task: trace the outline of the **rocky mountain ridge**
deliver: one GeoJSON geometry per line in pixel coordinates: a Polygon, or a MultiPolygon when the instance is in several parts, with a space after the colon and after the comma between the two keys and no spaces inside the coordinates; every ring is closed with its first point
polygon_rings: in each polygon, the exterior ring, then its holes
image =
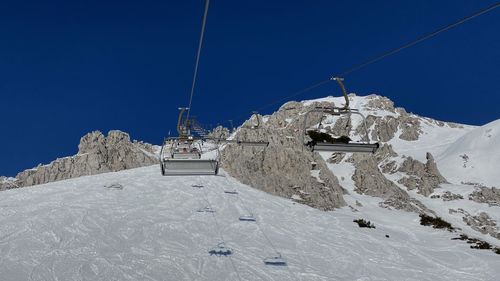
{"type": "MultiPolygon", "coordinates": [[[[278,111],[266,116],[255,115],[231,134],[231,138],[252,141],[269,141],[269,147],[249,147],[230,144],[221,149],[221,163],[226,172],[241,182],[275,195],[281,196],[326,211],[349,205],[353,210],[360,209],[358,198],[380,198],[377,204],[381,207],[448,217],[465,226],[498,239],[499,231],[495,224],[500,220],[500,212],[496,209],[500,204],[498,189],[474,183],[468,185],[447,179],[442,170],[448,173],[447,167],[434,159],[450,159],[443,156],[450,146],[477,129],[472,126],[434,120],[409,113],[402,108],[397,108],[391,100],[382,96],[372,95],[362,97],[350,94],[350,104],[366,117],[366,123],[358,116],[332,116],[317,112],[305,113],[317,107],[343,106],[342,98],[328,97],[309,101],[285,103],[278,111]],[[336,137],[347,135],[354,141],[367,141],[365,131],[372,142],[378,141],[381,145],[374,155],[344,153],[312,152],[302,144],[308,138],[304,133],[306,128],[319,128],[324,132],[336,137]],[[457,202],[466,205],[470,203],[477,204],[458,212],[457,202]],[[450,187],[450,182],[464,192],[459,194],[450,187]],[[444,202],[446,206],[437,208],[436,200],[444,202]]],[[[121,170],[157,164],[156,150],[152,145],[139,142],[131,142],[128,134],[118,131],[111,131],[106,138],[101,132],[91,132],[81,139],[77,155],[56,160],[49,164],[21,172],[14,178],[0,178],[0,190],[44,183],[87,175],[121,170]]],[[[229,130],[220,127],[212,133],[216,135],[229,135],[229,130]]],[[[489,127],[486,137],[496,131],[489,127]]]]}
{"type": "Polygon", "coordinates": [[[126,133],[118,130],[111,130],[105,137],[101,132],[97,131],[91,132],[82,137],[78,146],[78,151],[77,155],[57,159],[46,165],[40,165],[37,167],[23,171],[17,174],[15,178],[0,178],[0,190],[37,185],[71,178],[108,172],[112,172],[156,164],[158,160],[153,146],[149,144],[130,140],[130,136],[126,133]]]}
{"type": "MultiPolygon", "coordinates": [[[[440,165],[436,161],[434,156],[443,154],[448,146],[476,128],[472,126],[434,120],[409,113],[402,108],[394,108],[394,103],[387,98],[376,95],[361,97],[351,94],[349,97],[352,108],[359,109],[361,114],[366,116],[365,124],[360,117],[333,116],[315,112],[306,113],[317,107],[343,106],[343,99],[330,97],[310,101],[285,103],[278,111],[266,116],[254,116],[244,124],[233,134],[233,138],[252,141],[267,140],[271,143],[268,148],[251,148],[233,145],[228,145],[222,152],[223,167],[229,174],[243,182],[261,190],[289,198],[322,210],[331,210],[348,205],[353,209],[360,208],[351,203],[352,192],[382,199],[378,204],[383,207],[439,216],[450,214],[451,206],[443,211],[427,206],[427,200],[444,185],[449,185],[449,181],[442,174],[440,165]],[[316,153],[304,148],[303,141],[307,141],[309,137],[305,136],[305,128],[321,128],[320,131],[338,137],[346,135],[355,141],[366,141],[366,130],[371,141],[380,143],[382,147],[373,155],[320,152],[316,153]],[[341,176],[336,172],[340,170],[350,170],[350,173],[341,176]],[[348,192],[347,182],[351,182],[353,186],[348,192]]],[[[499,238],[499,230],[493,225],[500,217],[498,210],[491,209],[481,212],[453,214],[461,217],[460,226],[465,225],[471,226],[475,230],[495,238],[499,238]],[[492,213],[496,219],[472,219],[489,217],[492,213]]],[[[485,194],[489,205],[499,203],[494,189],[485,189],[481,194],[485,194]]],[[[462,197],[472,193],[470,189],[462,197]]],[[[479,195],[472,198],[484,198],[479,195]]]]}
{"type": "MultiPolygon", "coordinates": [[[[324,114],[316,112],[306,113],[317,107],[342,106],[340,99],[330,98],[304,102],[287,102],[276,112],[268,116],[253,116],[262,119],[261,126],[256,129],[253,125],[256,120],[249,120],[236,132],[234,137],[251,141],[268,140],[271,144],[265,149],[255,149],[238,146],[228,146],[223,151],[223,166],[233,176],[253,186],[289,197],[293,195],[303,197],[300,193],[321,194],[319,203],[311,194],[307,203],[314,207],[327,210],[345,206],[341,195],[345,192],[338,183],[338,179],[325,182],[324,177],[335,178],[334,171],[327,168],[325,160],[336,158],[338,162],[347,161],[354,164],[356,172],[353,176],[360,192],[387,199],[391,196],[407,198],[406,193],[385,177],[383,172],[398,172],[407,174],[398,181],[410,189],[417,189],[421,194],[428,195],[442,183],[447,182],[439,171],[431,153],[425,153],[426,162],[422,163],[410,156],[399,166],[394,159],[399,156],[388,142],[396,138],[405,142],[417,141],[423,132],[421,122],[427,122],[435,126],[447,126],[460,129],[461,125],[425,119],[408,113],[403,108],[395,108],[393,102],[386,98],[374,95],[361,98],[350,94],[351,103],[361,105],[360,111],[366,115],[366,127],[371,140],[380,142],[382,146],[375,155],[353,155],[346,159],[339,160],[346,154],[334,153],[325,159],[305,148],[302,143],[305,128],[317,127],[324,114]],[[329,198],[327,206],[324,198],[329,198]],[[316,178],[315,173],[319,173],[320,177],[316,178]],[[380,170],[379,165],[385,167],[380,170]]],[[[323,132],[338,136],[346,135],[355,140],[366,141],[364,124],[360,119],[353,122],[344,116],[326,116],[321,122],[323,132]]],[[[409,204],[406,209],[415,210],[409,204]]]]}

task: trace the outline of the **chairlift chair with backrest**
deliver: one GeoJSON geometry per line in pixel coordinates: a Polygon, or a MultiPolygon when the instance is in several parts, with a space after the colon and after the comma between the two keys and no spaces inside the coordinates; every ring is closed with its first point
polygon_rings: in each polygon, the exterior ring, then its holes
{"type": "MultiPolygon", "coordinates": [[[[220,155],[218,147],[221,142],[236,142],[225,140],[217,140],[217,153],[213,159],[202,159],[202,154],[200,142],[208,139],[208,131],[204,130],[196,121],[192,116],[190,119],[190,109],[193,97],[195,87],[199,61],[202,45],[206,21],[209,5],[209,1],[205,1],[205,7],[200,37],[196,59],[188,107],[181,107],[178,119],[177,128],[179,136],[175,138],[168,138],[164,140],[160,153],[160,163],[162,175],[168,176],[177,175],[218,175],[220,155]],[[201,137],[196,140],[190,132],[195,131],[201,137]],[[185,118],[184,113],[188,114],[185,118]],[[199,145],[199,149],[195,146],[199,145]]],[[[244,145],[267,145],[267,143],[251,142],[246,142],[237,140],[236,143],[244,145]]],[[[257,115],[257,123],[259,121],[257,115]]]]}
{"type": "Polygon", "coordinates": [[[231,140],[221,138],[199,137],[194,137],[191,133],[191,127],[192,121],[184,117],[185,113],[190,108],[181,107],[178,118],[177,129],[179,137],[171,137],[164,140],[160,153],[160,163],[162,175],[167,176],[174,176],[178,175],[182,176],[195,175],[217,175],[219,170],[220,158],[219,145],[222,143],[235,144],[245,146],[267,147],[269,143],[264,141],[247,141],[235,139],[231,140]],[[215,154],[211,159],[202,159],[202,147],[200,143],[204,141],[213,141],[217,147],[215,154]]]}
{"type": "MultiPolygon", "coordinates": [[[[343,78],[333,77],[330,79],[337,81],[342,91],[345,101],[345,105],[342,107],[317,107],[307,112],[304,118],[304,131],[302,136],[302,140],[305,145],[311,148],[312,151],[322,151],[339,152],[375,153],[379,146],[379,143],[371,143],[369,137],[364,115],[356,109],[351,109],[349,106],[349,99],[347,95],[347,92],[343,83],[343,78]],[[313,140],[305,143],[304,137],[312,132],[311,131],[320,133],[319,128],[316,130],[307,130],[307,122],[309,114],[314,112],[321,113],[337,116],[348,115],[349,123],[352,113],[362,117],[366,142],[350,142],[349,136],[345,136],[345,140],[339,141],[335,140],[330,142],[313,140]]],[[[320,126],[324,117],[323,116],[320,121],[320,126]]]]}
{"type": "Polygon", "coordinates": [[[162,175],[167,176],[181,175],[185,176],[190,175],[218,175],[219,163],[217,156],[212,159],[201,159],[202,155],[202,149],[198,139],[193,137],[190,130],[191,124],[190,120],[185,118],[184,115],[189,108],[181,107],[178,119],[177,128],[179,137],[165,139],[160,152],[160,162],[162,175]]]}

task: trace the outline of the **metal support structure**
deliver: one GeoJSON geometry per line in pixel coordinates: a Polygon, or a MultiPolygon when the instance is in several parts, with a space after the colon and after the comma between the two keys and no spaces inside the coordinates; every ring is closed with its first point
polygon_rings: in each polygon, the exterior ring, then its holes
{"type": "Polygon", "coordinates": [[[236,144],[246,146],[266,147],[270,144],[268,142],[248,141],[232,140],[212,138],[192,137],[190,136],[189,138],[171,137],[164,140],[160,153],[160,159],[159,159],[162,175],[169,176],[205,175],[217,175],[219,170],[219,161],[220,155],[219,148],[219,144],[222,143],[236,144]],[[201,159],[202,149],[200,143],[205,141],[213,141],[217,146],[215,159],[201,159]]]}
{"type": "MultiPolygon", "coordinates": [[[[343,81],[345,79],[338,77],[332,77],[331,80],[337,81],[341,89],[345,102],[344,107],[317,107],[307,112],[304,117],[304,123],[303,125],[304,129],[301,140],[304,145],[310,145],[312,151],[321,151],[344,152],[352,152],[375,153],[379,146],[379,143],[370,143],[370,140],[366,123],[366,119],[364,115],[356,109],[350,109],[349,104],[349,99],[343,81]],[[309,114],[314,112],[323,113],[335,116],[348,115],[349,119],[349,127],[350,123],[351,115],[354,114],[361,116],[363,124],[366,142],[362,143],[313,143],[305,144],[305,136],[307,133],[307,123],[309,114]]],[[[319,124],[321,124],[323,117],[322,117],[319,124]]]]}
{"type": "Polygon", "coordinates": [[[256,124],[252,126],[252,129],[256,129],[260,127],[261,123],[260,125],[259,113],[256,111],[252,111],[253,116],[255,116],[257,122],[256,124]]]}

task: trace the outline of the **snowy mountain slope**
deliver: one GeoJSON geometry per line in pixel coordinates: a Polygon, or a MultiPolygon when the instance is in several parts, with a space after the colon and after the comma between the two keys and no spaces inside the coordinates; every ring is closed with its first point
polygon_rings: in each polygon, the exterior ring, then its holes
{"type": "MultiPolygon", "coordinates": [[[[489,206],[468,200],[468,195],[471,191],[471,186],[463,185],[444,184],[433,194],[440,195],[448,191],[462,196],[464,198],[455,200],[445,201],[440,198],[437,199],[423,196],[419,194],[414,190],[408,192],[411,197],[418,200],[431,210],[438,216],[449,222],[456,228],[460,228],[460,232],[472,237],[476,237],[500,247],[500,241],[489,235],[480,233],[474,230],[464,222],[460,214],[450,213],[450,209],[458,210],[460,208],[469,213],[475,215],[485,211],[492,216],[495,221],[500,221],[500,206],[489,206]]],[[[378,206],[383,200],[374,197],[358,194],[355,190],[356,187],[351,178],[354,172],[354,168],[352,164],[343,162],[338,164],[329,164],[329,168],[336,173],[337,176],[342,179],[341,184],[349,192],[344,197],[348,204],[361,211],[364,216],[366,212],[371,213],[373,209],[381,208],[378,206]],[[362,206],[357,206],[357,202],[362,204],[362,206]]],[[[388,175],[388,178],[393,180],[397,184],[397,176],[392,176],[388,175]]],[[[328,157],[328,153],[322,151],[321,155],[325,158],[328,157]]],[[[398,184],[400,188],[406,190],[403,185],[398,184]]]]}
{"type": "Polygon", "coordinates": [[[497,280],[500,273],[497,255],[490,251],[471,250],[465,242],[449,240],[457,234],[418,225],[417,214],[380,208],[377,204],[378,198],[354,194],[347,200],[360,199],[364,204],[356,213],[347,207],[331,212],[324,212],[250,188],[229,177],[161,177],[157,165],[118,172],[83,177],[51,183],[30,188],[8,190],[0,193],[0,274],[2,280],[254,280],[497,280]],[[207,250],[219,242],[220,234],[234,253],[231,258],[210,256],[207,250]],[[277,250],[288,260],[288,267],[267,266],[261,261],[264,257],[274,255],[277,250]],[[377,229],[360,228],[351,221],[358,218],[370,219],[377,229]],[[238,222],[238,216],[253,211],[258,222],[238,222]],[[200,213],[195,210],[208,205],[215,209],[214,217],[209,213],[200,213]],[[239,195],[225,194],[224,189],[238,189],[239,195]],[[112,183],[120,183],[124,189],[105,188],[112,183]],[[205,188],[196,188],[191,185],[203,183],[205,188]]]}
{"type": "MultiPolygon", "coordinates": [[[[378,118],[383,117],[385,122],[390,122],[390,118],[397,118],[406,115],[419,121],[419,126],[417,130],[421,132],[415,140],[408,141],[400,138],[403,132],[399,127],[393,137],[386,141],[381,142],[392,145],[394,150],[400,154],[412,157],[420,161],[425,161],[425,155],[427,151],[435,155],[439,155],[444,152],[447,148],[465,134],[476,128],[475,126],[440,121],[408,113],[402,108],[394,107],[394,103],[387,98],[376,95],[360,96],[350,93],[349,98],[350,108],[359,110],[367,119],[371,115],[378,118]]],[[[333,103],[337,107],[345,104],[344,97],[334,97],[331,96],[327,97],[300,102],[306,106],[321,102],[333,103]]],[[[352,114],[353,124],[353,128],[362,127],[361,117],[352,114]]],[[[367,122],[372,141],[381,141],[373,138],[373,133],[377,128],[367,122]]],[[[333,123],[340,117],[332,117],[329,123],[333,123]]],[[[351,135],[354,140],[359,139],[359,136],[351,135]]]]}
{"type": "Polygon", "coordinates": [[[500,186],[500,119],[470,131],[450,145],[437,159],[439,166],[442,168],[444,175],[452,181],[457,183],[464,182],[470,182],[481,183],[490,186],[500,186]]]}
{"type": "MultiPolygon", "coordinates": [[[[384,176],[436,214],[471,236],[478,237],[490,243],[498,245],[500,230],[497,226],[500,222],[500,209],[497,203],[491,204],[480,203],[469,200],[469,196],[482,185],[497,186],[500,181],[498,170],[500,166],[500,119],[480,127],[444,122],[408,113],[403,109],[394,107],[392,101],[376,95],[364,96],[349,95],[351,108],[359,109],[366,118],[372,140],[391,145],[391,149],[396,154],[387,156],[378,155],[384,159],[379,165],[380,170],[385,171],[384,176]],[[430,196],[426,197],[403,185],[402,179],[415,176],[399,170],[402,164],[409,157],[424,162],[428,152],[437,157],[437,166],[442,174],[451,184],[440,184],[430,196]],[[403,137],[405,125],[409,129],[411,138],[403,137]],[[395,165],[388,169],[383,166],[393,161],[395,165]],[[484,220],[480,223],[475,224],[474,220],[484,220]],[[464,182],[477,184],[460,184],[464,182]],[[370,123],[374,119],[380,121],[370,123]],[[491,222],[486,221],[491,218],[491,222]]],[[[330,169],[340,178],[343,178],[342,186],[351,192],[343,197],[354,207],[354,202],[348,198],[358,196],[354,190],[356,186],[350,180],[354,173],[354,167],[349,159],[352,154],[348,154],[338,165],[330,165],[330,169]]],[[[305,105],[321,102],[333,103],[337,106],[344,104],[343,98],[326,97],[321,99],[301,102],[305,105]]],[[[331,127],[335,127],[339,117],[330,116],[327,121],[331,127]]],[[[327,160],[333,155],[330,153],[322,153],[323,159],[327,160]]],[[[358,117],[358,122],[354,121],[353,127],[357,129],[361,124],[358,117]]],[[[351,134],[353,139],[359,138],[359,131],[353,134],[352,129],[351,134]]]]}

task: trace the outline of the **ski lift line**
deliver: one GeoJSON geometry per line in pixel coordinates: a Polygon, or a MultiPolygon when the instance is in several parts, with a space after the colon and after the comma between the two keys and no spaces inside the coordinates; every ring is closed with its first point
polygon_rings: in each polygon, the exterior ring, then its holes
{"type": "MultiPolygon", "coordinates": [[[[253,216],[253,212],[250,211],[250,210],[244,202],[239,195],[240,195],[240,192],[235,188],[233,189],[238,192],[234,194],[236,198],[237,201],[240,202],[243,208],[247,213],[248,214],[253,216]]],[[[222,186],[217,186],[223,191],[221,192],[227,193],[222,186]]]]}
{"type": "MultiPolygon", "coordinates": [[[[277,249],[274,245],[270,239],[266,234],[263,229],[260,225],[258,221],[254,221],[258,227],[260,232],[262,233],[266,241],[271,247],[276,254],[280,255],[280,254],[277,250],[277,249]]],[[[245,202],[244,202],[240,196],[240,193],[239,193],[237,194],[236,195],[236,200],[240,202],[242,206],[247,212],[247,213],[252,214],[249,209],[245,202]]],[[[292,271],[287,265],[287,268],[291,276],[296,280],[300,280],[292,271]]],[[[218,186],[223,192],[225,190],[221,187],[223,186],[218,186]]],[[[214,214],[213,214],[214,216],[216,215],[214,214]]]]}
{"type": "MultiPolygon", "coordinates": [[[[258,227],[260,231],[263,235],[268,244],[269,244],[275,253],[279,253],[277,249],[274,245],[270,239],[266,234],[258,221],[255,221],[255,222],[258,227]]],[[[238,201],[242,204],[243,208],[249,213],[251,213],[249,210],[249,209],[245,202],[240,198],[239,194],[236,195],[238,201]]]]}
{"type": "MultiPolygon", "coordinates": [[[[224,245],[226,245],[226,243],[223,235],[219,226],[218,219],[217,221],[216,214],[213,212],[211,213],[215,223],[216,229],[219,235],[221,240],[224,245]]],[[[240,281],[242,280],[240,275],[237,269],[233,260],[232,259],[231,255],[228,255],[228,257],[231,263],[233,269],[237,276],[240,281]]],[[[209,199],[208,201],[208,196],[206,191],[207,190],[203,189],[203,193],[204,199],[207,203],[210,208],[212,208],[209,199]]]]}
{"type": "Polygon", "coordinates": [[[376,57],[354,66],[350,68],[338,75],[338,76],[342,77],[346,76],[351,73],[363,68],[369,65],[377,62],[387,57],[397,53],[405,49],[413,46],[417,44],[433,37],[443,32],[447,31],[481,15],[500,7],[500,2],[497,3],[476,12],[455,22],[440,28],[434,31],[421,36],[414,40],[403,45],[399,47],[386,52],[376,57]]]}
{"type": "MultiPolygon", "coordinates": [[[[397,53],[403,50],[411,47],[419,43],[434,37],[441,33],[445,32],[466,22],[477,17],[493,10],[500,7],[500,1],[490,6],[480,10],[451,24],[447,25],[427,34],[423,35],[412,41],[384,53],[357,65],[354,65],[337,75],[332,75],[331,77],[344,77],[371,64],[375,63],[379,61],[397,53]]],[[[326,84],[331,81],[330,77],[329,79],[321,81],[294,93],[290,95],[268,103],[260,107],[258,111],[262,111],[262,110],[279,103],[290,99],[297,96],[301,95],[322,85],[326,84]]],[[[246,116],[238,117],[237,121],[246,117],[246,116]]]]}
{"type": "Polygon", "coordinates": [[[204,15],[203,16],[201,31],[200,35],[198,48],[196,58],[195,66],[194,70],[192,84],[189,99],[189,104],[187,112],[187,119],[185,120],[189,120],[192,103],[196,82],[199,65],[200,56],[203,44],[204,35],[206,23],[210,1],[211,0],[206,0],[205,3],[204,15]]]}
{"type": "MultiPolygon", "coordinates": [[[[292,98],[303,94],[309,91],[319,87],[330,82],[330,77],[329,79],[318,82],[308,87],[294,93],[290,95],[279,99],[268,103],[260,107],[256,111],[252,111],[252,115],[265,109],[269,107],[284,101],[286,101],[292,98]]],[[[243,114],[238,116],[232,121],[243,121],[247,119],[248,118],[247,114],[243,114]]]]}
{"type": "MultiPolygon", "coordinates": [[[[225,242],[224,237],[220,231],[219,225],[214,213],[212,211],[212,215],[215,222],[216,230],[216,231],[219,235],[223,245],[226,245],[226,240],[225,242]]],[[[228,257],[234,272],[236,273],[236,275],[240,281],[242,280],[240,275],[231,257],[231,255],[226,256],[228,257]]],[[[204,192],[204,199],[207,203],[209,208],[212,208],[210,204],[210,202],[207,197],[205,191],[204,192]]]]}
{"type": "MultiPolygon", "coordinates": [[[[216,229],[220,237],[221,241],[225,243],[225,240],[223,235],[221,231],[219,226],[218,221],[214,212],[211,212],[212,215],[215,223],[216,229]]],[[[213,209],[206,193],[205,189],[203,189],[204,200],[208,205],[209,208],[213,210],[213,209]]]]}
{"type": "MultiPolygon", "coordinates": [[[[263,235],[266,241],[271,247],[276,254],[280,255],[276,248],[270,239],[266,234],[263,229],[260,225],[258,221],[255,221],[259,229],[259,230],[263,235]]],[[[240,196],[240,195],[239,191],[236,195],[237,201],[239,201],[244,209],[250,214],[252,213],[246,204],[240,196]]],[[[293,272],[287,265],[287,268],[291,276],[296,280],[300,280],[293,272]]],[[[222,190],[224,193],[224,188],[221,186],[217,185],[221,191],[222,190]]],[[[213,213],[214,217],[215,219],[215,213],[214,215],[213,213]]]]}
{"type": "Polygon", "coordinates": [[[258,108],[257,112],[262,111],[262,110],[267,108],[278,103],[288,100],[293,97],[298,96],[311,90],[328,83],[329,81],[330,83],[330,79],[327,79],[314,84],[308,87],[296,92],[291,95],[277,100],[269,103],[259,108],[258,108]]]}

